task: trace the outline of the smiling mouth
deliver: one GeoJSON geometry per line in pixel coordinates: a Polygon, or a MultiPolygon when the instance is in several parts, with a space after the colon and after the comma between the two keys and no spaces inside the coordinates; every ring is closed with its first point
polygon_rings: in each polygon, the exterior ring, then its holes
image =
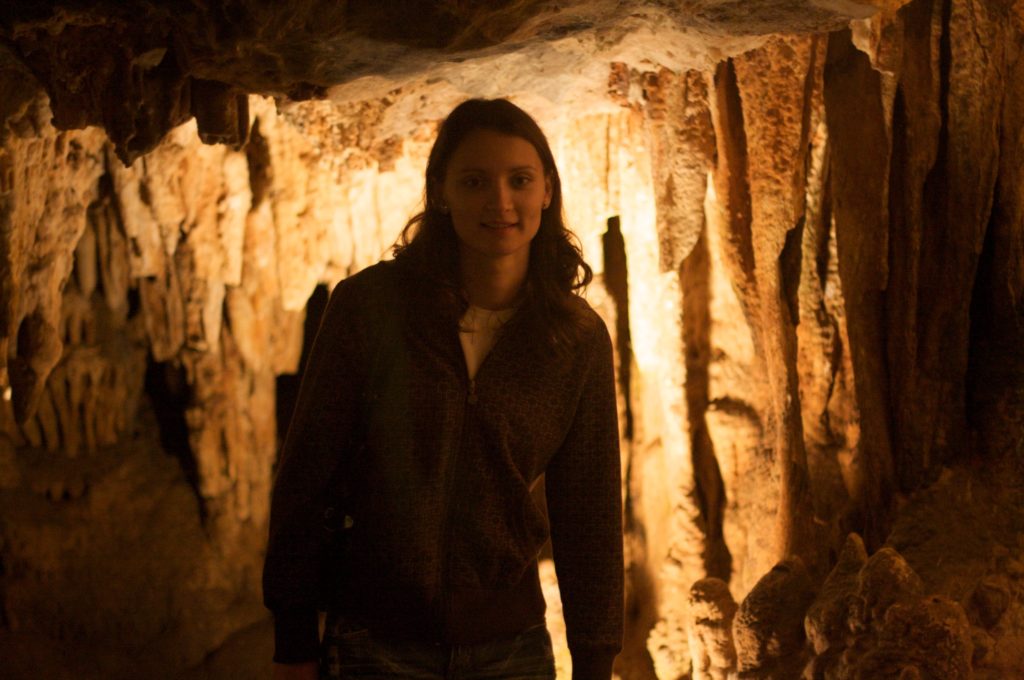
{"type": "Polygon", "coordinates": [[[480,224],[487,229],[498,230],[510,229],[518,226],[518,223],[500,222],[488,222],[480,224]]]}

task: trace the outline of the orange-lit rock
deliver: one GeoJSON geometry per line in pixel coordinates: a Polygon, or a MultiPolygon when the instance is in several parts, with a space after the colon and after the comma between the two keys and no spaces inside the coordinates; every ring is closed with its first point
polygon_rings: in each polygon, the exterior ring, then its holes
{"type": "Polygon", "coordinates": [[[799,558],[793,558],[779,563],[760,580],[740,604],[733,623],[733,629],[737,658],[737,669],[741,677],[758,677],[775,680],[796,676],[805,663],[806,647],[803,626],[803,614],[814,598],[814,590],[808,571],[799,558]]]}
{"type": "Polygon", "coordinates": [[[603,77],[606,63],[617,59],[636,62],[648,57],[671,68],[712,64],[720,55],[756,44],[758,36],[781,31],[809,32],[838,28],[850,19],[870,16],[880,8],[896,9],[902,0],[791,1],[764,5],[705,0],[683,4],[588,2],[576,0],[553,7],[539,1],[506,1],[484,5],[406,1],[366,7],[313,0],[277,5],[249,2],[235,4],[230,11],[200,2],[186,12],[170,12],[161,3],[126,6],[104,0],[87,3],[62,3],[4,13],[0,30],[50,94],[58,127],[73,128],[102,124],[109,130],[119,156],[126,164],[155,147],[165,133],[195,114],[203,137],[235,143],[244,142],[244,106],[239,106],[238,94],[250,91],[302,100],[323,96],[329,87],[342,85],[345,100],[385,97],[393,89],[415,83],[424,63],[434,63],[438,77],[460,91],[494,95],[504,90],[544,90],[548,98],[571,104],[582,93],[594,93],[595,77],[603,77]],[[533,76],[547,72],[543,82],[533,76]],[[522,78],[531,83],[511,85],[522,78]]]}
{"type": "Polygon", "coordinates": [[[712,578],[699,581],[692,586],[689,601],[689,613],[688,638],[693,661],[691,671],[695,680],[726,680],[736,669],[736,654],[732,631],[732,627],[737,608],[726,583],[719,579],[712,578]]]}

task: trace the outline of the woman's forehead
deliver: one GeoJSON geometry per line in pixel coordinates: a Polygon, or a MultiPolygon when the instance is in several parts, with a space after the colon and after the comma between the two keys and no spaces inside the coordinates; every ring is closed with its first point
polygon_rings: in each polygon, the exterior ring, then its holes
{"type": "Polygon", "coordinates": [[[542,162],[537,151],[529,141],[521,137],[484,129],[478,129],[469,133],[457,146],[449,162],[449,169],[462,172],[472,170],[487,170],[542,169],[542,162]]]}

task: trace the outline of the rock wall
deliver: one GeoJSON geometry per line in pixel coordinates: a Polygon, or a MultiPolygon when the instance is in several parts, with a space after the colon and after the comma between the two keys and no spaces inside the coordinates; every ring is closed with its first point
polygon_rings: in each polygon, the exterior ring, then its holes
{"type": "MultiPolygon", "coordinates": [[[[606,318],[615,343],[622,432],[629,620],[617,671],[623,678],[834,677],[995,677],[1024,665],[1019,599],[1024,530],[1012,484],[1024,480],[1024,197],[1024,4],[915,0],[831,33],[777,34],[730,58],[686,65],[637,60],[605,61],[600,105],[584,114],[555,102],[545,123],[562,173],[567,216],[598,276],[587,296],[606,318]]],[[[0,286],[0,433],[0,648],[25,678],[43,667],[51,677],[118,677],[195,670],[234,633],[262,620],[258,579],[276,447],[279,377],[298,369],[309,296],[382,257],[421,198],[422,170],[437,121],[423,101],[439,85],[408,78],[384,96],[343,97],[294,103],[238,94],[259,88],[232,81],[231,88],[191,83],[188,108],[140,109],[144,119],[82,117],[108,127],[64,131],[75,103],[40,69],[49,44],[40,43],[31,74],[5,51],[0,66],[0,286]],[[394,124],[397,108],[411,114],[400,136],[394,124]],[[39,76],[55,99],[25,85],[39,76]]],[[[180,102],[179,82],[137,55],[143,102],[180,102]]],[[[474,91],[472,64],[442,98],[474,91]]]]}
{"type": "MultiPolygon", "coordinates": [[[[708,129],[691,72],[673,77],[638,73],[654,156],[662,268],[679,267],[686,403],[675,423],[684,430],[680,442],[661,438],[668,474],[671,515],[662,542],[663,566],[651,566],[658,593],[658,620],[647,643],[659,677],[683,677],[692,666],[685,642],[693,637],[694,583],[709,577],[725,578],[739,601],[775,563],[798,555],[814,584],[823,582],[849,529],[863,533],[871,552],[885,544],[895,521],[907,521],[906,499],[935,480],[945,467],[971,460],[1002,470],[1018,470],[1022,437],[1017,410],[995,404],[1019,402],[1021,353],[993,336],[1021,345],[1020,305],[1001,292],[1022,290],[1016,266],[992,262],[1018,261],[1022,225],[1001,177],[1021,154],[1016,79],[1022,42],[1019,8],[989,3],[917,2],[825,36],[778,36],[704,74],[716,153],[711,164],[699,143],[708,129]],[[703,207],[693,203],[695,169],[711,166],[711,180],[703,207]],[[990,366],[987,381],[972,374],[981,365],[990,366]]],[[[839,677],[879,676],[913,666],[924,677],[967,677],[971,650],[959,641],[979,634],[969,592],[983,581],[973,572],[954,588],[947,581],[927,592],[952,600],[930,614],[875,611],[878,621],[895,616],[904,630],[956,619],[949,655],[927,660],[896,634],[868,626],[884,648],[864,667],[813,662],[839,677]]],[[[769,633],[741,635],[736,623],[735,648],[741,677],[790,677],[807,662],[795,650],[769,662],[756,650],[769,633]]],[[[657,544],[656,520],[643,525],[648,548],[657,544]]],[[[782,637],[782,624],[770,616],[765,630],[782,637]]],[[[713,668],[703,641],[696,655],[713,668]]],[[[977,673],[987,672],[983,655],[975,655],[977,673]]],[[[947,526],[951,535],[964,531],[957,521],[947,526]]]]}

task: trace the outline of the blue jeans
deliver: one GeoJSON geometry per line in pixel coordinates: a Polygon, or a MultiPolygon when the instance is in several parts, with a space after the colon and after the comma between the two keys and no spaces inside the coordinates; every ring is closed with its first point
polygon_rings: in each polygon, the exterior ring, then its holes
{"type": "Polygon", "coordinates": [[[328,614],[322,648],[320,676],[325,680],[356,678],[364,680],[390,680],[400,678],[423,680],[555,680],[555,670],[551,639],[544,625],[533,626],[514,637],[483,643],[467,645],[382,640],[372,635],[369,630],[333,614],[328,614]]]}

